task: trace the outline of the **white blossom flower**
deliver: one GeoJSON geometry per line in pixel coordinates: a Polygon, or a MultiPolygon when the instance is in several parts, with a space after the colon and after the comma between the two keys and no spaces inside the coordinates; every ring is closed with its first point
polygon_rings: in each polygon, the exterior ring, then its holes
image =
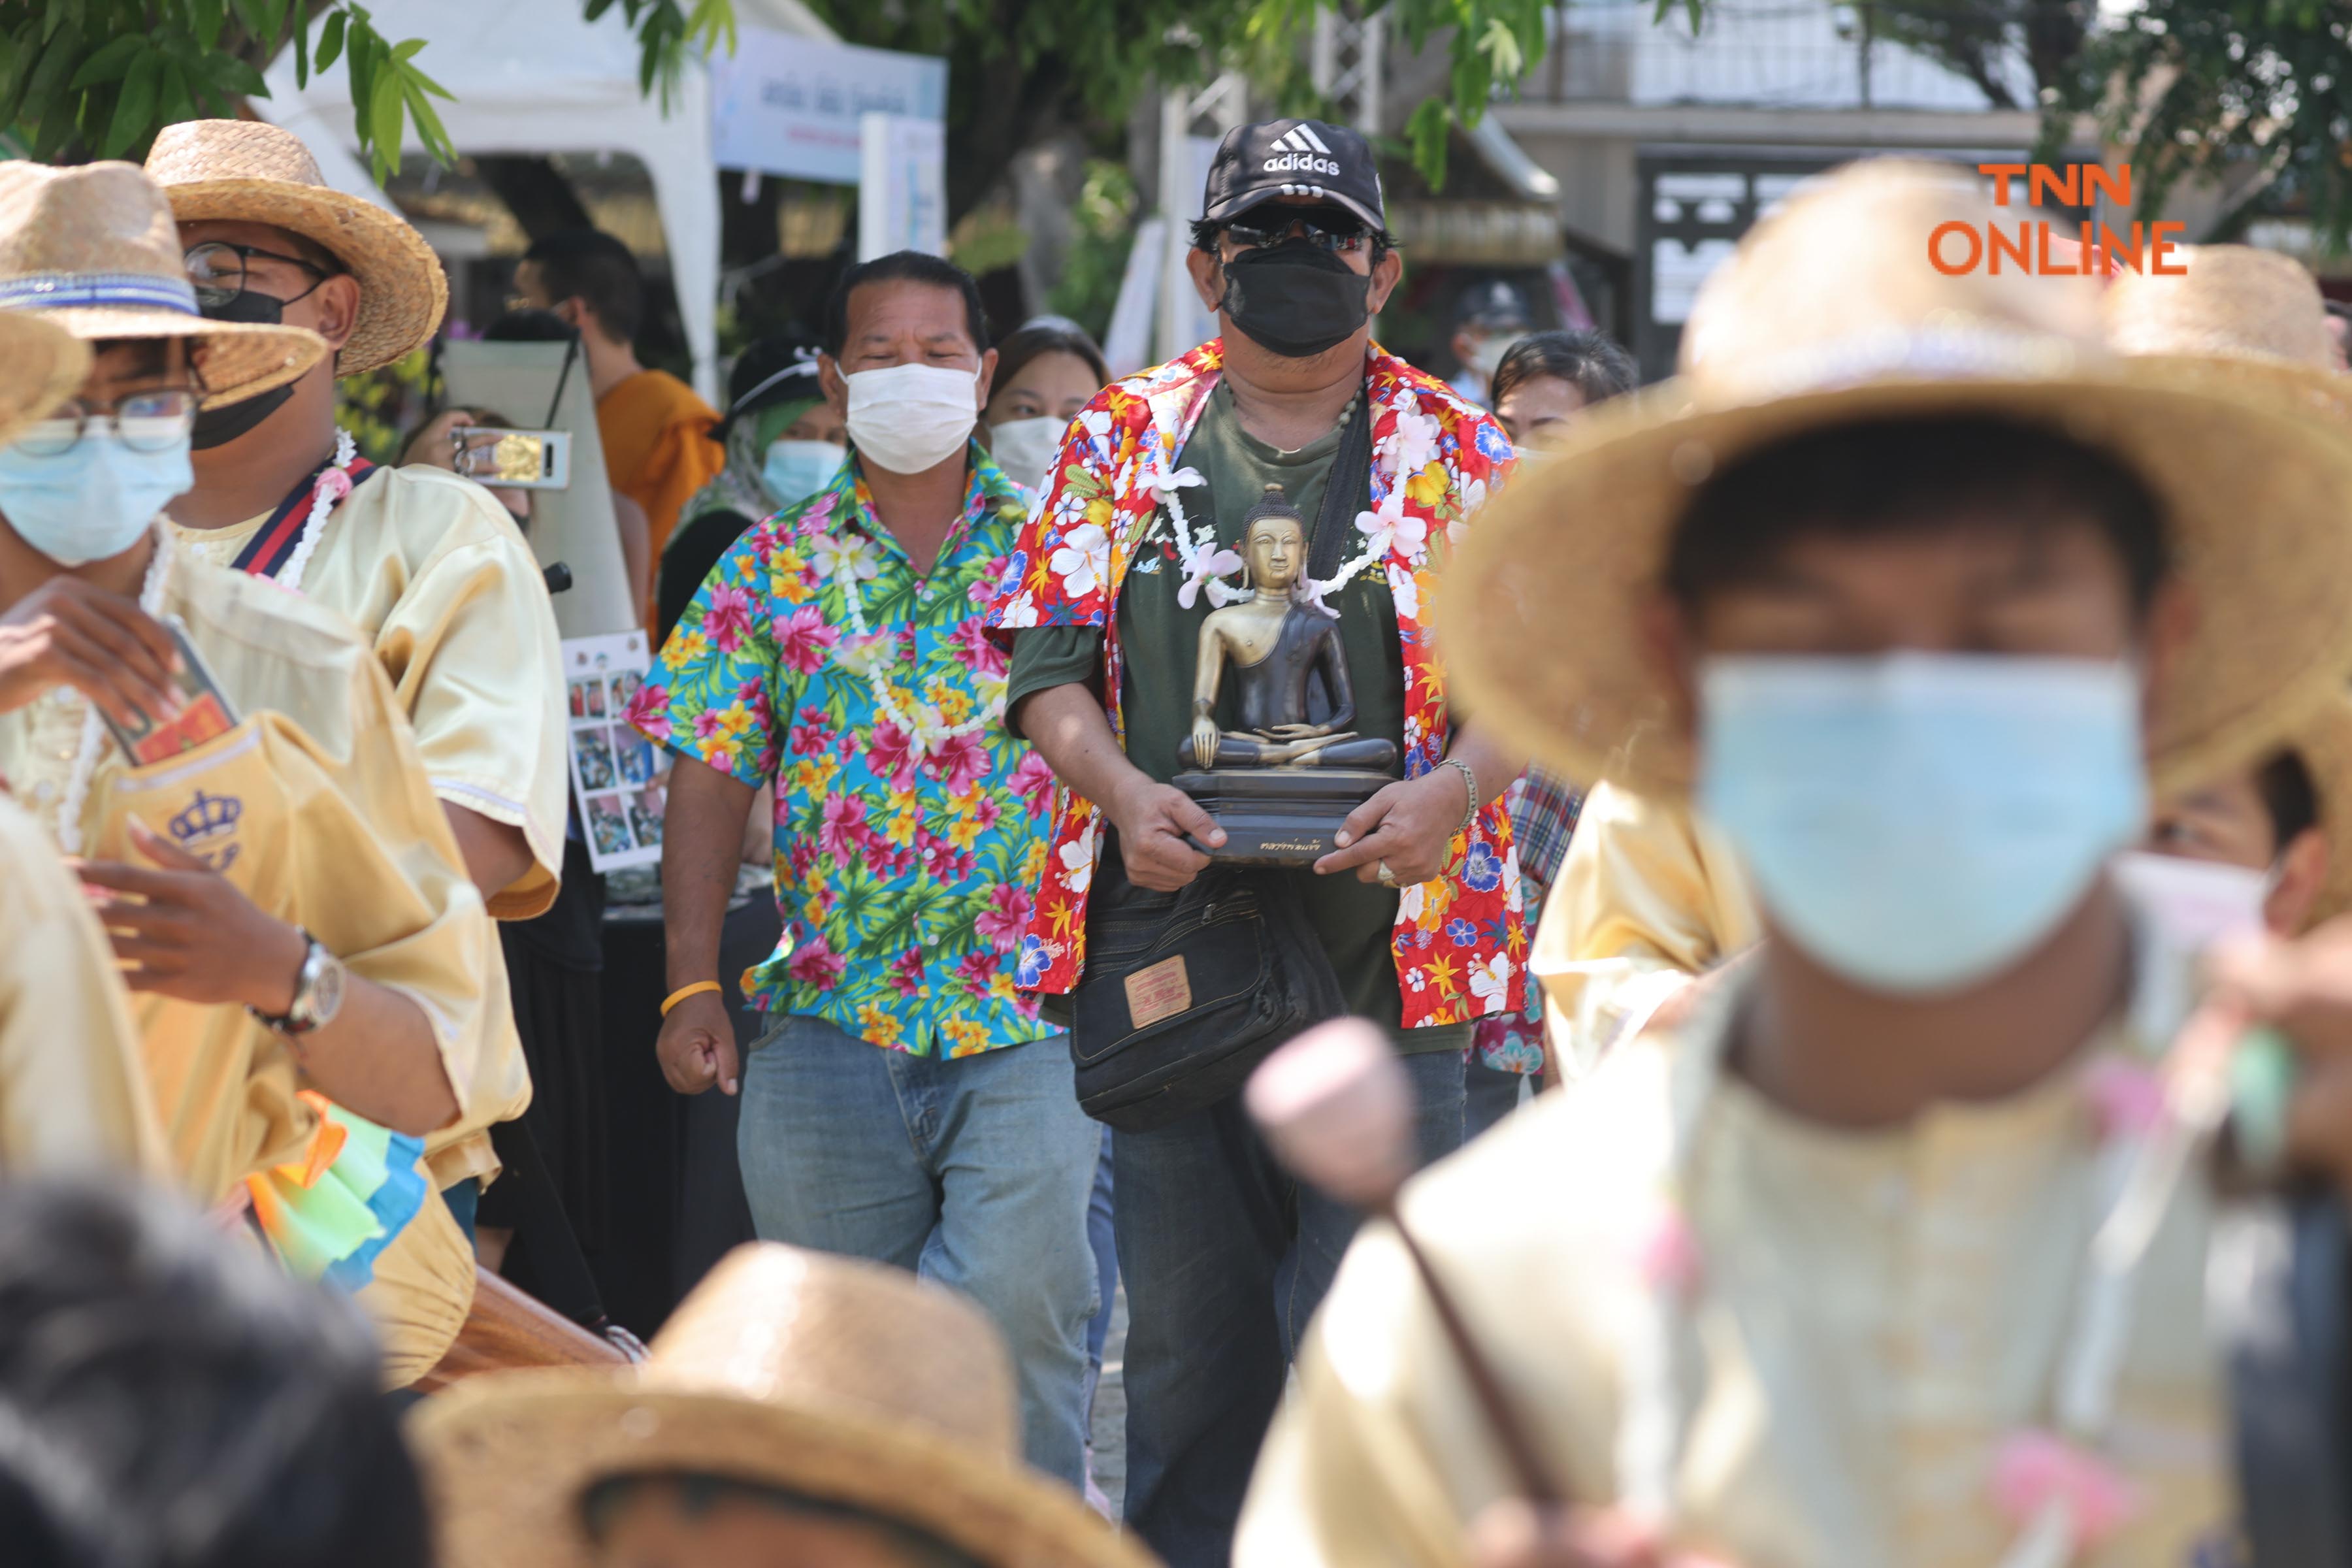
{"type": "Polygon", "coordinates": [[[1391,561],[1387,566],[1387,576],[1397,614],[1411,618],[1419,618],[1418,584],[1413,574],[1391,561]]]}
{"type": "Polygon", "coordinates": [[[1513,966],[1507,954],[1498,952],[1488,962],[1473,962],[1470,967],[1469,984],[1472,996],[1483,1004],[1480,1010],[1483,1015],[1494,1015],[1505,1011],[1513,966]]]}
{"type": "Polygon", "coordinates": [[[1072,600],[1082,599],[1100,590],[1108,583],[1109,539],[1104,529],[1093,523],[1083,523],[1064,532],[1063,544],[1049,557],[1048,567],[1062,579],[1065,594],[1072,600]]]}

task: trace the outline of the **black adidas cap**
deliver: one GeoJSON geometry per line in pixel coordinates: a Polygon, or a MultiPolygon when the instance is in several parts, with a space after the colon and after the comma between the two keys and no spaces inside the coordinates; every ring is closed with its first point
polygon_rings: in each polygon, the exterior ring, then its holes
{"type": "Polygon", "coordinates": [[[1277,120],[1240,126],[1223,137],[1207,178],[1203,216],[1209,223],[1228,223],[1265,203],[1285,196],[1303,196],[1345,207],[1375,229],[1385,229],[1384,205],[1377,169],[1370,145],[1358,132],[1313,120],[1277,120]]]}

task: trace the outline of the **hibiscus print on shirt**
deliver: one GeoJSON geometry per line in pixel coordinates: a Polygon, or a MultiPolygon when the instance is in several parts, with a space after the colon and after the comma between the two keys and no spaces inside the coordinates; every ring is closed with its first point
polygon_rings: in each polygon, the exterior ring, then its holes
{"type": "Polygon", "coordinates": [[[874,518],[855,459],[824,491],[750,531],[714,569],[660,653],[627,718],[651,739],[751,785],[775,782],[775,884],[786,930],[777,952],[743,977],[754,1006],[819,1016],[878,1047],[962,1056],[1051,1034],[1015,987],[1024,964],[1018,939],[1033,910],[1035,868],[1046,853],[1051,771],[997,721],[947,734],[994,711],[1005,690],[1006,663],[980,624],[1026,510],[1017,489],[976,449],[965,509],[926,580],[874,518]],[[870,637],[856,637],[842,579],[855,583],[870,637]],[[873,695],[878,679],[907,724],[887,715],[873,695]]]}

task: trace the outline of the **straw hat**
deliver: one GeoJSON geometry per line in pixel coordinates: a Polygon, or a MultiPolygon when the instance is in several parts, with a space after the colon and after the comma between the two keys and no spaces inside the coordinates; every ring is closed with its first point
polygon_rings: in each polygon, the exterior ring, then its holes
{"type": "Polygon", "coordinates": [[[323,340],[301,328],[216,322],[199,315],[169,204],[136,166],[114,161],[63,169],[16,160],[0,163],[0,309],[38,312],[76,338],[92,340],[172,336],[194,340],[208,407],[238,402],[296,379],[325,355],[323,340]]]}
{"type": "Polygon", "coordinates": [[[0,446],[7,445],[25,426],[42,417],[77,392],[87,374],[92,357],[89,350],[65,329],[27,312],[0,311],[0,446]]]}
{"type": "Polygon", "coordinates": [[[314,158],[300,139],[278,127],[257,121],[204,119],[170,125],[158,134],[145,164],[147,173],[164,187],[178,222],[239,221],[269,225],[307,237],[329,250],[357,279],[362,292],[354,331],[337,358],[338,375],[357,375],[397,360],[431,341],[446,310],[447,283],[438,258],[420,234],[403,218],[372,203],[328,187],[314,158]]]}
{"type": "Polygon", "coordinates": [[[1597,408],[1560,455],[1520,472],[1475,521],[1440,582],[1435,622],[1460,700],[1566,775],[1671,798],[1690,789],[1695,758],[1639,626],[1675,528],[1699,482],[1754,449],[1818,428],[1879,417],[1995,415],[2040,425],[2110,453],[2139,474],[2168,510],[2175,565],[2196,595],[2199,620],[2148,731],[2150,766],[2161,789],[2249,761],[2336,689],[2352,664],[2351,428],[2269,385],[2217,386],[2210,365],[2115,358],[2102,343],[2099,283],[2088,278],[1937,273],[1927,261],[1927,237],[1948,221],[1982,227],[1997,216],[1975,184],[1938,166],[1874,160],[1838,170],[1758,226],[1696,300],[1677,379],[1597,408]]]}
{"type": "Polygon", "coordinates": [[[2323,297],[2315,276],[2292,258],[2241,245],[2195,247],[2179,253],[2184,270],[2165,275],[2127,273],[2116,279],[2103,302],[2108,344],[2118,353],[2200,368],[2218,384],[2234,387],[2253,384],[2306,402],[2322,416],[2352,421],[2352,379],[2336,371],[2323,297]]]}
{"type": "Polygon", "coordinates": [[[1067,1488],[1020,1462],[1012,1368],[994,1328],[964,1300],[896,1268],[771,1244],[738,1247],[678,1308],[640,1366],[606,1371],[553,1370],[485,1374],[426,1401],[410,1420],[442,1529],[442,1561],[451,1568],[576,1568],[589,1560],[580,1506],[585,1488],[611,1476],[649,1472],[706,1472],[851,1506],[916,1527],[997,1568],[1154,1568],[1150,1554],[1120,1536],[1067,1488]]]}

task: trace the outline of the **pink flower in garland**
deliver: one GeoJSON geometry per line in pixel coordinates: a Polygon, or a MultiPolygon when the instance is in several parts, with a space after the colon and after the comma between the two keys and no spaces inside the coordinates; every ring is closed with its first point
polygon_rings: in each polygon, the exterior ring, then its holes
{"type": "Polygon", "coordinates": [[[2015,1530],[2028,1530],[2051,1504],[2063,1501],[2067,1510],[2074,1556],[2093,1547],[2131,1521],[2142,1505],[2137,1489],[2101,1457],[2045,1430],[2027,1429],[2007,1436],[1996,1454],[1991,1482],[1994,1503],[2015,1530]]]}

